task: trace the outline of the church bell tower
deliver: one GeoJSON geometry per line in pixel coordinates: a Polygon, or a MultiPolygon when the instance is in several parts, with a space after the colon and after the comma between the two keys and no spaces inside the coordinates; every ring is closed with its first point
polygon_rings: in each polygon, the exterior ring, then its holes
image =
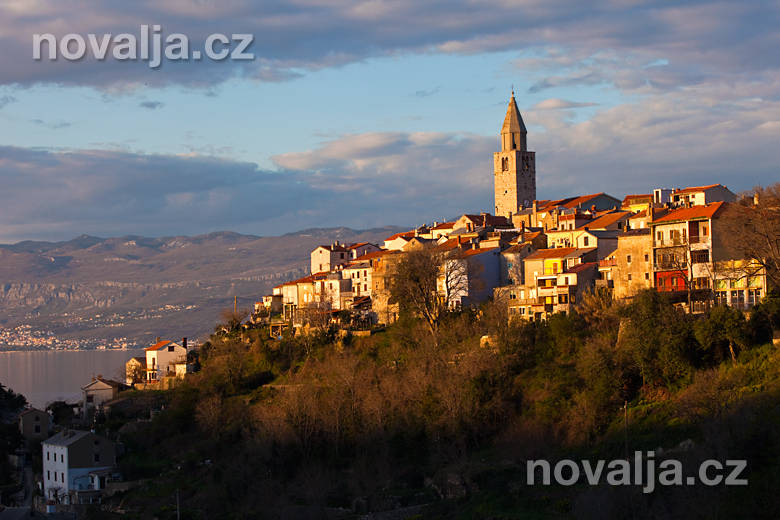
{"type": "Polygon", "coordinates": [[[527,151],[527,131],[515,101],[514,92],[512,93],[501,131],[501,151],[494,154],[495,214],[509,217],[517,213],[522,208],[531,206],[536,197],[535,152],[527,151]]]}

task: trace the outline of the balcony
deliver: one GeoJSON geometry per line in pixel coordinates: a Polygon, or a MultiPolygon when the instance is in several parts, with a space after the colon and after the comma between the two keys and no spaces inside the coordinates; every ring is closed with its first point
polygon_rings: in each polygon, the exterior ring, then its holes
{"type": "Polygon", "coordinates": [[[612,267],[617,266],[617,260],[614,258],[610,259],[607,259],[599,260],[599,267],[612,267]]]}
{"type": "Polygon", "coordinates": [[[676,238],[672,239],[656,239],[654,242],[654,247],[677,247],[687,245],[687,240],[683,238],[676,238]]]}

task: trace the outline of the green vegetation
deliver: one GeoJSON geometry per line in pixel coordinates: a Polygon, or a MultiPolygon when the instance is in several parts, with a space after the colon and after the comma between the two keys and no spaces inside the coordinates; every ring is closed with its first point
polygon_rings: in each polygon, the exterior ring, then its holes
{"type": "Polygon", "coordinates": [[[10,463],[9,456],[22,446],[22,440],[16,420],[17,415],[27,403],[25,398],[0,384],[0,499],[4,495],[17,491],[19,486],[15,477],[15,472],[10,463]]]}
{"type": "Polygon", "coordinates": [[[780,480],[780,353],[771,343],[772,326],[778,327],[778,299],[771,299],[746,316],[731,309],[715,308],[705,316],[691,316],[677,309],[653,290],[638,295],[630,305],[618,305],[602,292],[587,296],[576,313],[554,316],[546,322],[514,322],[508,327],[504,307],[490,303],[478,311],[440,312],[433,332],[429,322],[406,314],[386,331],[358,339],[325,327],[271,341],[266,329],[221,328],[200,351],[201,371],[170,392],[136,392],[102,426],[119,435],[129,453],[120,460],[126,478],[141,480],[140,486],[111,500],[129,512],[123,518],[175,518],[177,491],[183,518],[358,518],[362,512],[407,508],[403,517],[420,518],[775,518],[780,516],[776,493],[780,480]],[[694,474],[701,459],[747,459],[750,487],[666,487],[645,496],[638,487],[525,486],[525,459],[615,459],[631,451],[659,449],[683,461],[687,474],[694,474]],[[151,421],[133,421],[149,417],[149,409],[163,410],[151,421]]]}

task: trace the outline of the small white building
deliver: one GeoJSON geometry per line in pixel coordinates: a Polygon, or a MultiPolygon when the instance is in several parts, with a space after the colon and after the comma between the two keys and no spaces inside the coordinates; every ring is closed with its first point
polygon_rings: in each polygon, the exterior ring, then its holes
{"type": "Polygon", "coordinates": [[[100,409],[105,402],[110,401],[116,398],[121,390],[128,388],[121,383],[113,380],[105,379],[101,376],[97,376],[88,384],[82,388],[83,396],[83,404],[82,409],[85,416],[92,409],[100,409]]]}
{"type": "Polygon", "coordinates": [[[43,478],[44,495],[46,499],[68,504],[79,502],[79,492],[91,492],[101,488],[96,486],[99,482],[89,475],[112,469],[116,463],[116,452],[114,442],[88,431],[65,430],[42,442],[43,478]]]}
{"type": "Polygon", "coordinates": [[[184,338],[181,345],[168,340],[159,341],[150,347],[145,349],[146,357],[146,378],[148,382],[157,381],[167,376],[176,376],[175,364],[179,363],[186,362],[187,355],[186,338],[184,338]]]}

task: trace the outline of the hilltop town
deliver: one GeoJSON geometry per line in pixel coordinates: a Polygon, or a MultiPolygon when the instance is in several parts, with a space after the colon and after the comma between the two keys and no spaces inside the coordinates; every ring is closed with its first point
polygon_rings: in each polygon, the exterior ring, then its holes
{"type": "Polygon", "coordinates": [[[495,205],[491,213],[465,214],[450,222],[433,222],[387,237],[383,243],[334,243],[321,245],[311,252],[310,275],[281,284],[255,304],[253,322],[270,324],[271,334],[278,337],[286,327],[298,328],[329,313],[334,320],[373,325],[389,324],[397,320],[399,309],[390,292],[397,263],[410,251],[429,250],[437,256],[440,269],[437,285],[438,296],[448,308],[475,307],[491,298],[505,302],[510,318],[538,320],[570,311],[585,294],[601,288],[617,299],[629,300],[642,289],[657,289],[692,312],[700,312],[719,303],[747,310],[767,294],[768,284],[765,266],[753,259],[746,259],[729,239],[735,230],[728,209],[736,203],[737,195],[721,184],[675,188],[648,186],[647,193],[629,194],[619,198],[603,192],[550,200],[536,199],[536,156],[527,145],[527,130],[512,93],[500,133],[501,150],[494,154],[495,205]]]}

